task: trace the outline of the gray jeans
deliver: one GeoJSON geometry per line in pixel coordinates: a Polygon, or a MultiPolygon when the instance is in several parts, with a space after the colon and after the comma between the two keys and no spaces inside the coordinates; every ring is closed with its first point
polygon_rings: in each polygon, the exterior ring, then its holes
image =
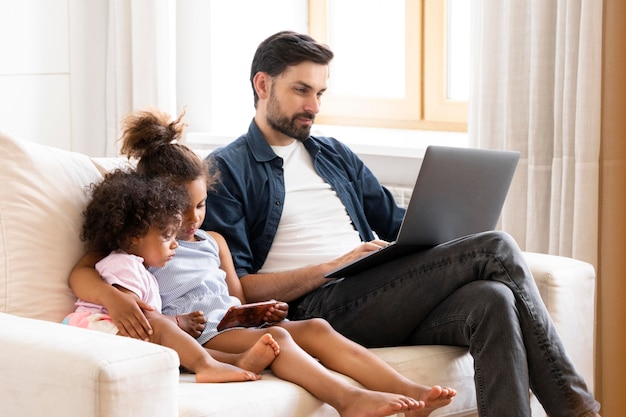
{"type": "Polygon", "coordinates": [[[529,387],[551,417],[591,416],[600,409],[569,358],[549,316],[518,246],[510,236],[501,232],[486,232],[457,240],[408,256],[316,290],[300,300],[290,317],[295,320],[322,316],[345,336],[367,347],[403,345],[446,345],[467,346],[474,359],[476,392],[479,415],[483,417],[530,416],[529,387]]]}

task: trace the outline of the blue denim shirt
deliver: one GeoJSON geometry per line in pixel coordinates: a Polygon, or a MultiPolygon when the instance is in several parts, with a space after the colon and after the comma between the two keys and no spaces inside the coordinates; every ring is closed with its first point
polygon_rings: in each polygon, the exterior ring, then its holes
{"type": "MultiPolygon", "coordinates": [[[[285,189],[283,175],[283,160],[275,154],[253,120],[247,133],[231,143],[212,152],[208,157],[220,173],[220,180],[208,194],[205,219],[201,228],[220,232],[229,244],[238,277],[257,272],[264,264],[276,233],[285,200],[285,189]]],[[[382,239],[389,241],[395,240],[404,215],[404,209],[398,206],[390,192],[382,185],[354,152],[335,138],[310,136],[303,144],[312,157],[315,170],[337,193],[362,240],[366,241],[374,239],[374,232],[382,239]]]]}

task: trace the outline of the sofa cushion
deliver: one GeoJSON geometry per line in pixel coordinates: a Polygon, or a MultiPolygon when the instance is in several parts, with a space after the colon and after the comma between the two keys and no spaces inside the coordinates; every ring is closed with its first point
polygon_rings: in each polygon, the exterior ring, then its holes
{"type": "MultiPolygon", "coordinates": [[[[249,416],[261,417],[280,416],[298,416],[337,417],[336,411],[313,397],[300,386],[282,381],[268,371],[263,371],[263,380],[233,384],[214,384],[211,388],[211,396],[206,396],[206,388],[200,384],[194,383],[191,375],[183,374],[180,379],[179,396],[180,404],[179,417],[226,417],[249,416]]],[[[458,395],[450,405],[434,412],[431,416],[476,416],[473,361],[466,348],[449,346],[403,346],[372,349],[374,353],[408,378],[423,384],[430,385],[437,384],[456,387],[458,395]]],[[[359,385],[345,375],[335,374],[354,385],[359,385]]]]}
{"type": "Polygon", "coordinates": [[[59,321],[72,310],[75,299],[67,281],[71,269],[84,252],[79,236],[82,220],[82,212],[87,203],[86,187],[102,178],[88,156],[17,139],[6,133],[0,132],[0,153],[3,157],[3,162],[0,166],[0,182],[2,189],[0,196],[0,227],[2,239],[0,239],[0,311],[20,316],[59,321]]]}

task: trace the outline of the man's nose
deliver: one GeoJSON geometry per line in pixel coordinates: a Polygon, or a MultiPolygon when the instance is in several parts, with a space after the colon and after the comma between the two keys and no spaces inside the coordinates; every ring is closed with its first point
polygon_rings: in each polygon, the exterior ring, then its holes
{"type": "Polygon", "coordinates": [[[316,96],[307,99],[304,109],[305,111],[310,113],[314,115],[318,114],[320,110],[320,98],[316,96]]]}

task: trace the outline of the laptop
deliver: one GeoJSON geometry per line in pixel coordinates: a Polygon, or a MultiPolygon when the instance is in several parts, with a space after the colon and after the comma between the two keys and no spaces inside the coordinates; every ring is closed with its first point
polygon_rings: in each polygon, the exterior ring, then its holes
{"type": "Polygon", "coordinates": [[[417,251],[423,250],[471,234],[495,229],[520,156],[519,152],[438,146],[429,146],[426,150],[404,218],[395,241],[384,247],[326,274],[327,278],[347,277],[417,251]]]}

